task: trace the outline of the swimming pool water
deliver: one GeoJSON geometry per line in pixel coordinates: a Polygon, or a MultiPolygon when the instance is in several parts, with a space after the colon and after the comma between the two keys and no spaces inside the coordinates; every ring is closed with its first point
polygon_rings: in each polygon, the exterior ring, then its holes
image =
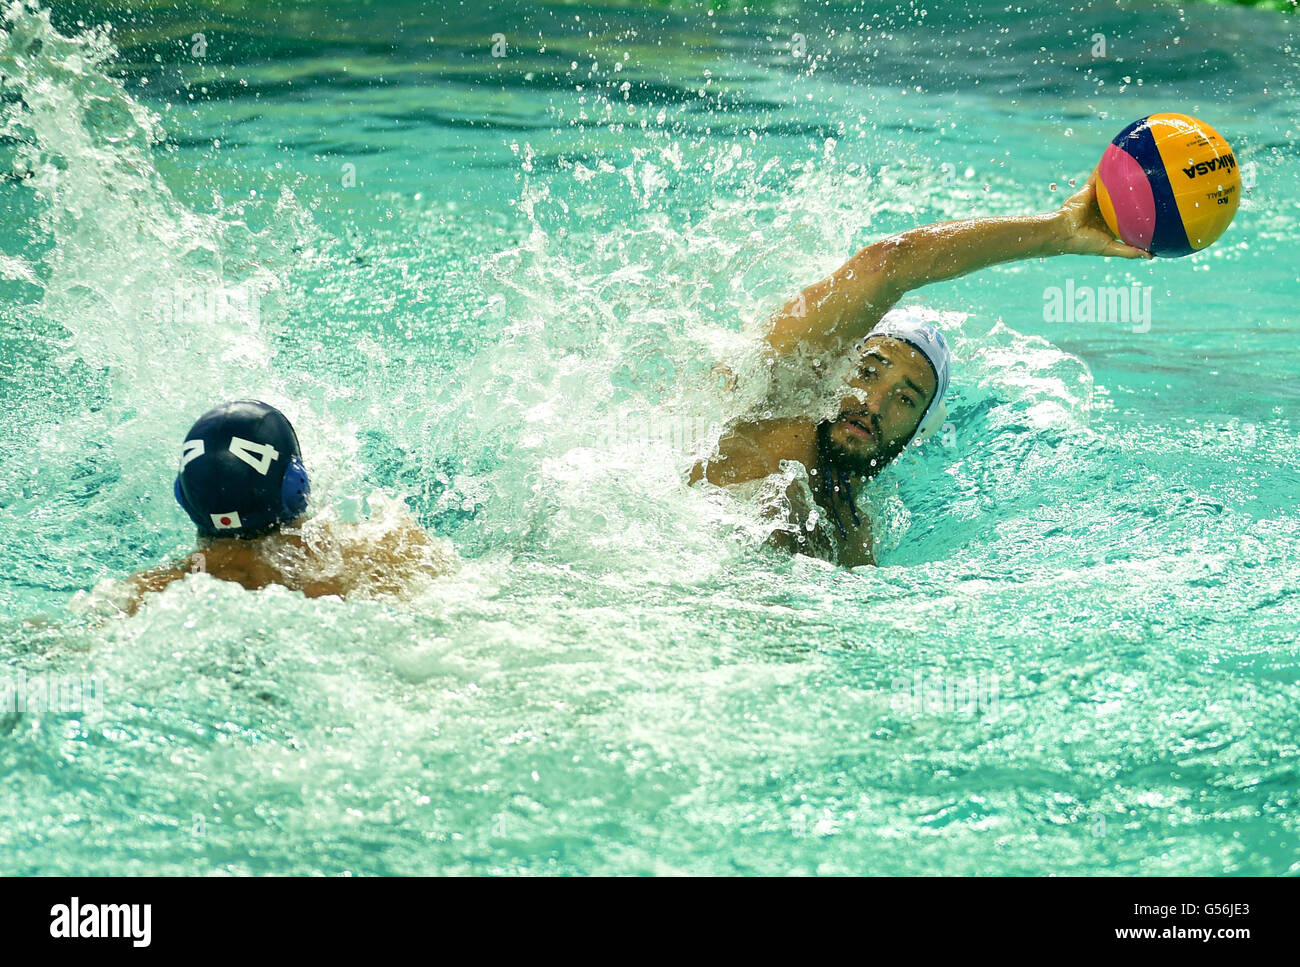
{"type": "Polygon", "coordinates": [[[0,43],[4,120],[0,285],[0,672],[9,683],[84,682],[81,707],[0,711],[0,869],[7,873],[951,873],[1274,874],[1300,871],[1296,729],[1300,463],[1297,325],[1297,19],[1269,11],[1148,2],[1075,4],[1049,13],[1000,5],[656,5],[337,3],[298,6],[10,5],[0,43]],[[875,237],[934,220],[1054,209],[1126,122],[1161,109],[1207,119],[1235,146],[1250,191],[1225,238],[1200,256],[1143,263],[1067,258],[1008,265],[911,294],[905,304],[941,317],[958,356],[946,432],[873,485],[882,566],[849,571],[767,549],[755,510],[682,484],[690,444],[758,400],[754,337],[771,310],[875,237]],[[128,619],[103,617],[91,588],[190,549],[193,533],[169,495],[179,440],[196,415],[217,400],[253,394],[281,406],[298,425],[319,511],[347,518],[389,514],[393,497],[461,551],[462,570],[404,601],[320,600],[189,577],[128,619]],[[1150,289],[1149,320],[1045,322],[1045,290],[1068,285],[1150,289]],[[741,377],[729,392],[709,376],[720,362],[741,377]]]}

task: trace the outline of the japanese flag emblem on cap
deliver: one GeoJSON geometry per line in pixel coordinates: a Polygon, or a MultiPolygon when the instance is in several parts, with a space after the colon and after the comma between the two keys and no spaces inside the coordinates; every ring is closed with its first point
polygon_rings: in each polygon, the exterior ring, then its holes
{"type": "Polygon", "coordinates": [[[224,513],[210,515],[213,527],[218,530],[239,529],[242,525],[238,512],[232,511],[224,513]]]}

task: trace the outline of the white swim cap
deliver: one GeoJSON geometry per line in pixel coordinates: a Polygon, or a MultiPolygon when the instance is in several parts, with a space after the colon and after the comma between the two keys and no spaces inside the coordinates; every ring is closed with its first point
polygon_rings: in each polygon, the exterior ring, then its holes
{"type": "Polygon", "coordinates": [[[878,336],[887,336],[906,342],[923,354],[933,369],[936,379],[936,389],[932,399],[921,419],[910,443],[919,442],[932,434],[946,413],[946,407],[943,402],[950,380],[951,352],[944,335],[933,324],[899,313],[891,313],[880,320],[868,334],[866,340],[878,336]]]}

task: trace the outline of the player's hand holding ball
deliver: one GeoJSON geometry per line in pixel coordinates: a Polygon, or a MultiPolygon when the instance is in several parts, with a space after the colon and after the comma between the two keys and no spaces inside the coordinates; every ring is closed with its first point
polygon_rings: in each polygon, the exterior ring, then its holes
{"type": "Polygon", "coordinates": [[[1127,125],[1108,147],[1084,189],[1069,199],[1058,213],[1063,252],[1133,258],[1180,257],[1205,249],[1220,237],[1232,221],[1240,202],[1241,182],[1237,160],[1228,142],[1209,125],[1185,114],[1171,113],[1152,114],[1127,125]]]}
{"type": "Polygon", "coordinates": [[[1112,256],[1134,259],[1152,259],[1152,254],[1118,239],[1109,229],[1098,204],[1096,190],[1097,172],[1094,171],[1083,188],[1067,200],[1057,214],[1062,252],[1068,254],[1112,256]]]}

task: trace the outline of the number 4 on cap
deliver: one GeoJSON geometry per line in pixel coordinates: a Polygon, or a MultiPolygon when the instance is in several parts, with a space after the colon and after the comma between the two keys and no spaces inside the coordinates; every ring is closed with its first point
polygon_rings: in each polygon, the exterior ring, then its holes
{"type": "Polygon", "coordinates": [[[263,476],[267,474],[273,462],[279,458],[279,454],[270,444],[260,444],[237,437],[232,437],[229,448],[232,454],[247,464],[263,476]]]}

